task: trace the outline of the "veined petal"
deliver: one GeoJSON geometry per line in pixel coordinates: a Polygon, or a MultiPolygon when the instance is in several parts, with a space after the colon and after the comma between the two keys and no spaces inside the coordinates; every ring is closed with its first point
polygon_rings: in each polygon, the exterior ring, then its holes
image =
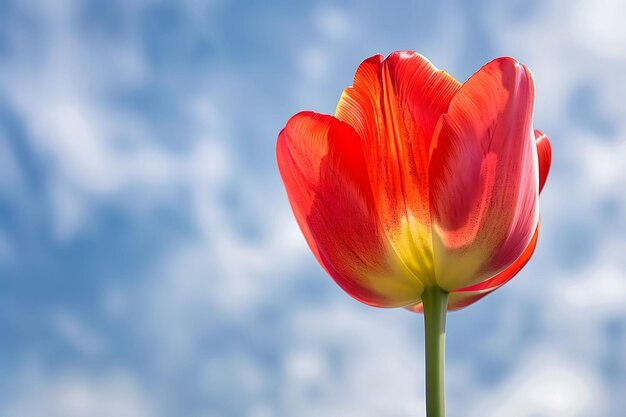
{"type": "Polygon", "coordinates": [[[534,131],[537,147],[538,158],[539,164],[539,192],[541,192],[544,186],[548,176],[550,169],[552,158],[552,151],[550,142],[545,134],[539,130],[534,131]]]}
{"type": "Polygon", "coordinates": [[[470,287],[460,289],[451,293],[449,299],[448,310],[452,311],[461,309],[479,300],[502,286],[512,279],[529,261],[533,254],[537,244],[539,232],[539,224],[530,242],[522,254],[507,268],[495,276],[485,281],[470,287]]]}
{"type": "Polygon", "coordinates": [[[501,272],[516,260],[528,246],[538,221],[538,160],[532,123],[534,100],[534,83],[531,71],[511,58],[499,58],[485,65],[465,83],[451,101],[448,113],[442,116],[437,126],[431,147],[430,170],[430,197],[433,226],[433,251],[437,284],[448,292],[481,282],[501,272]]]}
{"type": "Polygon", "coordinates": [[[320,263],[336,282],[351,296],[365,303],[381,307],[399,307],[414,303],[419,300],[423,289],[422,283],[404,267],[382,232],[376,212],[360,139],[352,127],[330,116],[303,111],[291,118],[279,136],[277,146],[277,156],[279,169],[293,212],[309,246],[320,263]]]}
{"type": "MultiPolygon", "coordinates": [[[[539,224],[538,224],[532,239],[524,251],[516,261],[503,271],[491,278],[487,280],[469,287],[459,289],[452,292],[449,297],[448,310],[451,311],[462,309],[474,303],[499,288],[513,278],[526,264],[530,259],[533,254],[537,244],[539,232],[539,224]]],[[[541,192],[545,183],[550,169],[551,161],[551,145],[546,135],[539,130],[534,131],[537,145],[539,165],[539,192],[541,192]]],[[[406,308],[414,312],[423,313],[422,302],[406,308]]]]}
{"type": "MultiPolygon", "coordinates": [[[[449,296],[448,305],[448,310],[453,311],[462,309],[474,303],[502,286],[512,279],[527,263],[533,254],[537,244],[539,232],[539,224],[530,242],[522,254],[508,267],[503,271],[491,278],[478,284],[451,292],[449,296]]],[[[423,307],[421,302],[407,308],[410,310],[419,313],[423,313],[423,307]]]]}
{"type": "Polygon", "coordinates": [[[395,250],[410,270],[425,283],[434,283],[434,276],[432,256],[428,169],[430,143],[437,121],[448,109],[451,100],[460,87],[459,83],[447,73],[436,68],[425,58],[414,52],[394,52],[386,60],[379,54],[362,62],[356,73],[353,86],[345,89],[336,109],[337,118],[351,125],[362,139],[365,159],[372,188],[375,207],[386,235],[395,250]]]}

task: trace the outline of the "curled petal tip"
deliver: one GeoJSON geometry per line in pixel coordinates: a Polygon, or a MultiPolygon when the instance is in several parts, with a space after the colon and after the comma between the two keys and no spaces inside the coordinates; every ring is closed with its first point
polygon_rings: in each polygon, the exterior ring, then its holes
{"type": "Polygon", "coordinates": [[[545,184],[551,167],[552,157],[552,149],[551,144],[547,136],[543,132],[539,130],[534,131],[536,141],[538,158],[539,164],[539,193],[543,190],[545,184]]]}

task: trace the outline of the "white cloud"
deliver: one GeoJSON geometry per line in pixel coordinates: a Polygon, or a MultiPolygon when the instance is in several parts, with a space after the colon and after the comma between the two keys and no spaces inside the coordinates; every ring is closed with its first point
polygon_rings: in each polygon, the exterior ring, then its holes
{"type": "MultiPolygon", "coordinates": [[[[224,179],[228,170],[229,158],[225,146],[224,115],[208,101],[202,91],[193,92],[203,100],[191,99],[188,103],[180,96],[182,106],[189,106],[189,114],[195,124],[190,130],[190,147],[179,153],[160,147],[154,137],[156,128],[140,117],[127,114],[128,110],[117,108],[107,101],[111,88],[139,88],[149,79],[147,63],[143,61],[137,33],[132,31],[123,43],[112,43],[98,38],[82,43],[76,23],[79,7],[75,1],[62,1],[50,8],[28,3],[23,4],[24,12],[47,22],[41,29],[45,36],[34,65],[31,58],[18,55],[1,72],[0,82],[19,116],[23,119],[33,147],[47,169],[46,178],[55,217],[54,231],[60,240],[71,237],[89,222],[94,202],[117,198],[120,192],[142,189],[135,199],[157,205],[170,196],[166,192],[179,186],[200,188],[224,179]]],[[[1,169],[6,173],[2,178],[16,184],[15,172],[8,160],[1,169]]],[[[138,12],[136,4],[123,10],[128,19],[138,12]]],[[[128,195],[131,205],[134,193],[128,195]]]]}
{"type": "Polygon", "coordinates": [[[310,416],[321,415],[372,416],[389,415],[410,417],[423,408],[423,350],[407,330],[407,323],[412,323],[419,333],[421,316],[397,311],[369,310],[349,301],[346,296],[340,294],[335,302],[322,308],[300,309],[294,312],[289,333],[294,338],[291,347],[284,356],[282,366],[285,378],[283,385],[286,415],[310,416]]]}
{"type": "Polygon", "coordinates": [[[302,49],[300,53],[299,63],[302,73],[308,78],[319,82],[322,79],[328,75],[332,66],[332,61],[333,57],[329,53],[328,48],[317,46],[310,46],[302,49]]]}
{"type": "Polygon", "coordinates": [[[349,13],[348,13],[343,10],[333,7],[324,6],[316,10],[314,19],[319,31],[332,41],[340,41],[345,39],[354,29],[353,27],[354,23],[349,13]]]}
{"type": "Polygon", "coordinates": [[[569,29],[575,38],[592,54],[597,54],[602,57],[610,59],[622,59],[626,58],[623,46],[626,42],[626,28],[623,24],[623,18],[626,14],[626,4],[619,0],[583,0],[574,5],[569,29]]]}
{"type": "Polygon", "coordinates": [[[598,268],[587,268],[585,277],[574,280],[570,280],[566,283],[561,282],[561,287],[558,291],[568,307],[574,311],[578,310],[581,313],[590,314],[599,310],[604,313],[619,312],[626,310],[626,279],[622,269],[613,264],[603,265],[598,268]]]}
{"type": "Polygon", "coordinates": [[[603,397],[595,375],[578,364],[561,359],[560,354],[544,352],[531,355],[506,382],[502,384],[494,391],[488,392],[484,391],[477,397],[482,404],[473,409],[477,411],[469,415],[496,417],[504,416],[511,417],[529,417],[540,416],[563,417],[598,417],[603,415],[603,397]]]}
{"type": "Polygon", "coordinates": [[[134,377],[124,372],[109,372],[96,376],[86,374],[79,371],[66,370],[58,374],[52,374],[43,372],[38,368],[27,367],[15,380],[11,389],[12,395],[7,401],[0,405],[1,414],[6,416],[25,417],[38,417],[42,416],[53,417],[155,417],[159,415],[153,407],[134,377]]]}

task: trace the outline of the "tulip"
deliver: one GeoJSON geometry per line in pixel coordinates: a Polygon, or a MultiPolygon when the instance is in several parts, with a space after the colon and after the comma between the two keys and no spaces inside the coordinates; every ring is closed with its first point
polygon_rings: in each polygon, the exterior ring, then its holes
{"type": "Polygon", "coordinates": [[[427,416],[444,416],[443,361],[446,311],[462,309],[507,283],[528,262],[536,247],[539,228],[539,194],[546,180],[551,161],[551,145],[544,133],[533,129],[534,81],[530,69],[507,56],[489,62],[462,84],[415,52],[394,52],[385,60],[380,54],[367,59],[358,67],[352,87],[345,88],[333,116],[304,111],[292,117],[278,136],[277,163],[297,223],[317,261],[343,290],[359,301],[376,307],[401,307],[424,313],[426,337],[427,416]]]}

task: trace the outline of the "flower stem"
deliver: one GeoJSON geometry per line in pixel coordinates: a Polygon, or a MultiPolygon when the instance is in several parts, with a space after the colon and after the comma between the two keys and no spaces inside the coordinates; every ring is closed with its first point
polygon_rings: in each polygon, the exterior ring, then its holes
{"type": "Polygon", "coordinates": [[[445,417],[445,399],[444,376],[445,346],[445,336],[446,318],[448,299],[448,293],[436,286],[432,286],[425,289],[422,295],[425,329],[425,352],[426,386],[426,403],[427,417],[445,417]]]}

